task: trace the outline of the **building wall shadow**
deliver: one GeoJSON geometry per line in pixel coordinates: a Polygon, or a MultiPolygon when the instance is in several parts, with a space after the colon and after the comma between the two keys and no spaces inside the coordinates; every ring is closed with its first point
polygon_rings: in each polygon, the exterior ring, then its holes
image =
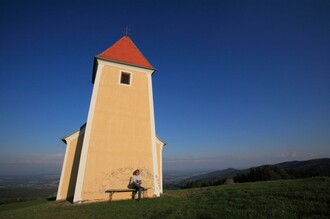
{"type": "Polygon", "coordinates": [[[78,139],[76,149],[74,153],[74,159],[72,165],[71,171],[69,184],[68,188],[68,192],[66,200],[72,202],[73,202],[73,198],[74,196],[77,178],[81,154],[83,141],[84,137],[84,133],[82,134],[80,134],[81,132],[85,132],[84,131],[83,129],[86,127],[81,127],[79,132],[79,136],[78,139]]]}

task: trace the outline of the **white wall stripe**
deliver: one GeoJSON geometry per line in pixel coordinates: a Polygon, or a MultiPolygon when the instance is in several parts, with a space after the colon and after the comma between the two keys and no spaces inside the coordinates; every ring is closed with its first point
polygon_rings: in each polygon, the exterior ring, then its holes
{"type": "Polygon", "coordinates": [[[162,153],[164,145],[165,145],[164,142],[160,141],[158,137],[156,136],[157,143],[160,144],[160,152],[159,150],[160,156],[160,162],[159,160],[160,166],[159,180],[160,186],[160,192],[162,195],[163,191],[163,172],[162,163],[163,165],[162,158],[162,153]]]}
{"type": "Polygon", "coordinates": [[[94,116],[96,101],[100,84],[100,80],[102,72],[102,70],[104,66],[103,64],[99,63],[97,71],[93,89],[90,106],[87,121],[85,132],[85,134],[83,142],[81,156],[79,166],[78,174],[75,191],[74,198],[73,202],[78,202],[83,201],[82,196],[82,191],[84,178],[85,174],[86,164],[91,134],[92,124],[94,116]]]}
{"type": "Polygon", "coordinates": [[[159,185],[159,178],[157,157],[156,142],[155,124],[154,115],[153,97],[152,88],[152,79],[151,74],[149,74],[147,75],[148,79],[148,83],[149,101],[150,116],[151,136],[152,155],[153,161],[154,181],[154,195],[156,196],[160,196],[159,185]]]}

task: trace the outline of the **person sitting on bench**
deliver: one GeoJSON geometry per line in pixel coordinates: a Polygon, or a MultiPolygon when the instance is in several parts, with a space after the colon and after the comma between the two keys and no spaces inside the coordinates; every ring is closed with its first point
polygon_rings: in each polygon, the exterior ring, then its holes
{"type": "MultiPolygon", "coordinates": [[[[134,190],[135,189],[136,189],[138,193],[138,199],[140,202],[141,196],[141,191],[145,189],[141,186],[142,182],[142,177],[141,177],[139,169],[138,169],[133,172],[133,176],[131,178],[131,184],[134,190]]],[[[133,194],[132,199],[134,199],[134,195],[133,194]]]]}

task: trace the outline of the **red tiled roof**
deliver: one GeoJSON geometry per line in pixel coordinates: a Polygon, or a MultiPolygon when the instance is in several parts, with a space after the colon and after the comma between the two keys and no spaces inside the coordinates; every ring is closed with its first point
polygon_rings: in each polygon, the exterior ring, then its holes
{"type": "Polygon", "coordinates": [[[137,47],[133,42],[128,36],[124,36],[107,49],[95,57],[98,57],[112,60],[126,63],[135,65],[154,69],[153,67],[148,61],[137,47]]]}

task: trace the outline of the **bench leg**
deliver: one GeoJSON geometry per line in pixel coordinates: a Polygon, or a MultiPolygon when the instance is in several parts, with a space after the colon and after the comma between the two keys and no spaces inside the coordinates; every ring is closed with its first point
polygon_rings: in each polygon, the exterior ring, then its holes
{"type": "Polygon", "coordinates": [[[115,192],[110,192],[109,195],[109,201],[111,202],[112,201],[112,197],[114,193],[115,192]]]}
{"type": "Polygon", "coordinates": [[[143,198],[147,197],[147,192],[149,191],[145,189],[143,190],[142,191],[142,196],[143,198]]]}

